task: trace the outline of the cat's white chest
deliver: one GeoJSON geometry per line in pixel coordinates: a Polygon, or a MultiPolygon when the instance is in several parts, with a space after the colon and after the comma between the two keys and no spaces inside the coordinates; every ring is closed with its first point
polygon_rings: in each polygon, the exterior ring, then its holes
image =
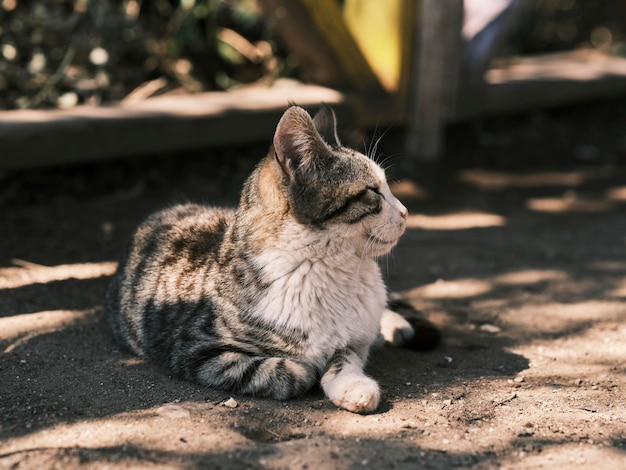
{"type": "Polygon", "coordinates": [[[308,337],[302,354],[312,361],[323,361],[337,349],[349,346],[367,347],[377,337],[380,327],[380,319],[386,303],[386,292],[378,267],[374,261],[369,259],[355,261],[350,259],[340,260],[307,260],[299,262],[275,252],[272,260],[266,259],[266,276],[273,280],[257,304],[255,313],[280,328],[301,330],[308,337]]]}

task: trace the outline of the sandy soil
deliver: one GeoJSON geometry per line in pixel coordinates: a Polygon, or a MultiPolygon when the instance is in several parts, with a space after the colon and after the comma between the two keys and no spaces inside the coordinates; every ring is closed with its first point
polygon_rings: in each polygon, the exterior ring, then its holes
{"type": "Polygon", "coordinates": [[[150,177],[135,180],[127,166],[98,165],[82,171],[82,191],[65,189],[77,177],[50,173],[27,181],[26,190],[11,179],[12,194],[5,193],[0,215],[0,468],[337,468],[626,468],[626,166],[613,162],[583,166],[563,165],[523,172],[454,165],[398,182],[393,188],[410,209],[409,229],[392,256],[382,262],[391,287],[404,293],[423,314],[442,328],[445,343],[431,354],[385,348],[374,355],[368,369],[384,389],[384,402],[377,414],[361,416],[335,409],[318,390],[298,400],[278,402],[228,395],[170,378],[165,371],[128,355],[112,340],[101,308],[107,281],[134,225],[154,209],[183,198],[220,202],[228,198],[207,163],[172,173],[170,164],[151,162],[150,177]],[[122,171],[133,184],[102,186],[95,183],[113,173],[122,171]]]}

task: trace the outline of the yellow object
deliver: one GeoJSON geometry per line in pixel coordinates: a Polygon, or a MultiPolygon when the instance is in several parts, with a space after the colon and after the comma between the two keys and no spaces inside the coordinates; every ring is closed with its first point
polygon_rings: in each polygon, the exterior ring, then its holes
{"type": "Polygon", "coordinates": [[[299,0],[309,13],[317,29],[334,51],[344,71],[351,82],[357,89],[375,91],[381,87],[377,74],[372,70],[362,48],[351,33],[344,20],[338,5],[334,0],[299,0]]]}
{"type": "Polygon", "coordinates": [[[345,0],[343,14],[344,20],[348,28],[369,64],[387,91],[392,92],[399,91],[404,60],[404,48],[412,42],[406,36],[413,33],[404,26],[411,23],[415,17],[416,0],[345,0]]]}

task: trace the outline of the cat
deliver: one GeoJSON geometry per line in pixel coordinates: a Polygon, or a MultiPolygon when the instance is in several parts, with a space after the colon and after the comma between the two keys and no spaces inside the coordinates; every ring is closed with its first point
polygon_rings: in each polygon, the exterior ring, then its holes
{"type": "MultiPolygon", "coordinates": [[[[387,344],[400,345],[414,340],[414,347],[426,349],[436,346],[439,332],[421,319],[418,328],[427,335],[417,335],[411,322],[387,308],[388,296],[376,259],[390,251],[404,232],[408,211],[391,193],[382,168],[366,155],[342,146],[337,135],[336,118],[332,109],[324,104],[313,119],[303,108],[293,105],[285,111],[276,128],[271,149],[245,182],[237,210],[191,204],[177,205],[152,215],[137,229],[125,259],[120,264],[107,293],[107,309],[112,329],[117,339],[136,354],[167,367],[174,375],[207,386],[239,393],[282,400],[300,395],[319,382],[327,397],[340,408],[359,413],[373,412],[380,403],[380,387],[363,369],[372,346],[380,343],[381,331],[387,344]]],[[[396,305],[411,310],[410,306],[395,299],[396,305]]]]}

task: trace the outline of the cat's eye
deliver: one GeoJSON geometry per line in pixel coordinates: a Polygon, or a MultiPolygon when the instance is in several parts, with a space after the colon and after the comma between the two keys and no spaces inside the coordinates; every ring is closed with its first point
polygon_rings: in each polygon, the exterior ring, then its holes
{"type": "Polygon", "coordinates": [[[369,186],[368,185],[367,190],[369,190],[380,196],[382,196],[382,193],[381,193],[379,188],[375,186],[369,186]]]}

